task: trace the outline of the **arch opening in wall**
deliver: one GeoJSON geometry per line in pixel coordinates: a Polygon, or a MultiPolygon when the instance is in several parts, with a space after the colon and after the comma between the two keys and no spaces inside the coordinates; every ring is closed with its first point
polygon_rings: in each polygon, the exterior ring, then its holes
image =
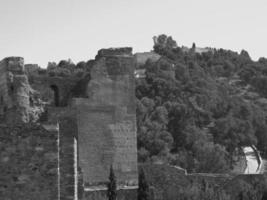
{"type": "Polygon", "coordinates": [[[49,87],[53,90],[54,94],[54,106],[59,107],[60,106],[60,102],[58,101],[60,101],[59,96],[59,90],[57,86],[56,85],[52,85],[49,87]]]}

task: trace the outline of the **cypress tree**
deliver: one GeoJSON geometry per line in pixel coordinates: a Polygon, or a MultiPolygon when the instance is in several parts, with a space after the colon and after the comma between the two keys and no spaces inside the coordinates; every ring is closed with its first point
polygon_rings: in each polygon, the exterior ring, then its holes
{"type": "Polygon", "coordinates": [[[143,168],[141,168],[139,174],[139,180],[138,195],[138,200],[148,200],[149,198],[149,186],[147,182],[143,168]]]}
{"type": "Polygon", "coordinates": [[[117,188],[116,179],[112,165],[111,164],[110,170],[109,181],[107,185],[107,194],[108,200],[116,200],[117,198],[117,188]]]}

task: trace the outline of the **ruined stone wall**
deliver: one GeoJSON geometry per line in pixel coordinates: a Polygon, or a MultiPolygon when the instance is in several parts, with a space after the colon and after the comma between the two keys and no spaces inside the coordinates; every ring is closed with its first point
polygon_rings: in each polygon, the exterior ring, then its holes
{"type": "Polygon", "coordinates": [[[77,111],[78,133],[79,159],[79,165],[82,174],[85,187],[88,187],[105,184],[108,180],[110,166],[112,165],[119,185],[137,185],[138,181],[137,168],[137,156],[135,106],[134,89],[134,60],[132,55],[127,48],[125,52],[109,50],[101,50],[94,66],[91,71],[91,79],[88,85],[87,90],[88,99],[84,98],[78,98],[74,99],[73,104],[77,111]]]}
{"type": "MultiPolygon", "coordinates": [[[[82,81],[82,77],[51,77],[46,74],[35,73],[36,66],[26,66],[25,72],[23,58],[8,58],[0,63],[0,69],[1,73],[0,92],[4,96],[3,102],[8,104],[5,115],[5,123],[15,126],[16,122],[22,122],[21,127],[32,120],[33,112],[47,102],[47,117],[41,120],[46,130],[32,126],[28,127],[28,136],[23,132],[26,141],[20,141],[20,132],[15,138],[15,143],[8,143],[4,148],[12,150],[3,156],[3,162],[9,162],[10,154],[14,153],[12,149],[15,144],[16,154],[15,152],[16,162],[23,171],[8,173],[11,180],[14,173],[18,175],[10,186],[3,185],[4,189],[0,191],[10,199],[37,199],[37,193],[41,195],[38,199],[73,199],[76,195],[80,199],[85,198],[103,199],[107,195],[103,191],[90,193],[85,189],[106,185],[110,168],[112,165],[117,179],[120,199],[136,198],[136,190],[138,183],[137,156],[136,129],[134,72],[135,62],[130,47],[129,48],[100,50],[97,58],[89,76],[82,81]],[[51,85],[59,90],[59,105],[56,109],[50,102],[55,100],[55,94],[51,89],[51,85]],[[73,93],[75,88],[83,83],[81,93],[73,93]],[[38,172],[32,172],[27,164],[34,163],[38,166],[32,168],[38,172]],[[52,135],[50,128],[58,123],[59,131],[52,130],[52,135]],[[23,158],[27,154],[27,159],[21,163],[18,158],[23,158]],[[72,96],[79,97],[72,100],[72,105],[69,104],[72,96]],[[24,197],[21,188],[28,192],[24,197]],[[59,158],[55,163],[55,152],[59,158]],[[40,147],[36,147],[37,142],[30,142],[37,140],[40,147]],[[29,184],[29,180],[33,180],[34,185],[29,184]],[[31,75],[30,84],[27,75],[31,75]],[[49,154],[54,158],[49,161],[49,154]],[[12,197],[11,190],[16,191],[12,197]],[[55,140],[59,135],[59,143],[55,140]],[[58,171],[54,171],[57,163],[58,171]],[[21,187],[20,180],[25,184],[21,187]],[[130,189],[120,189],[125,186],[130,189]],[[39,102],[38,107],[35,100],[39,102]],[[53,179],[49,176],[53,174],[53,179]]],[[[10,170],[18,170],[15,164],[10,170]]],[[[7,138],[14,136],[7,134],[7,138]]],[[[8,179],[4,179],[0,185],[8,179]]]]}
{"type": "Polygon", "coordinates": [[[81,78],[73,77],[50,77],[46,75],[35,75],[31,76],[31,86],[34,90],[38,91],[42,100],[47,103],[54,106],[54,92],[51,88],[51,86],[56,87],[57,87],[59,95],[59,105],[60,107],[68,105],[72,95],[72,91],[80,79],[81,78]]]}
{"type": "Polygon", "coordinates": [[[12,108],[14,104],[12,96],[15,89],[14,85],[13,84],[14,80],[14,76],[16,79],[16,76],[23,74],[23,66],[24,62],[23,58],[19,57],[8,57],[10,58],[6,58],[1,61],[0,62],[0,102],[5,111],[8,109],[12,108]]]}
{"type": "Polygon", "coordinates": [[[25,73],[29,76],[37,76],[40,69],[40,66],[36,64],[25,64],[24,69],[25,67],[25,73]]]}
{"type": "Polygon", "coordinates": [[[15,199],[20,200],[37,200],[35,199],[46,200],[57,199],[57,191],[58,187],[57,182],[57,131],[48,131],[38,125],[29,124],[8,126],[1,123],[0,130],[0,200],[7,200],[15,199]]]}
{"type": "Polygon", "coordinates": [[[7,78],[8,74],[6,65],[6,61],[5,60],[1,60],[3,61],[0,61],[0,114],[3,118],[4,112],[6,112],[7,108],[11,106],[8,105],[9,100],[7,84],[7,78]]]}
{"type": "Polygon", "coordinates": [[[74,152],[74,141],[76,137],[78,136],[74,134],[77,133],[77,124],[75,120],[74,121],[72,117],[65,116],[60,118],[59,126],[60,136],[59,149],[60,161],[59,165],[60,169],[59,173],[60,179],[60,199],[64,200],[67,199],[73,200],[75,195],[75,183],[74,152]]]}
{"type": "Polygon", "coordinates": [[[15,122],[24,121],[28,121],[27,110],[26,110],[29,105],[29,89],[27,86],[28,82],[27,81],[27,77],[23,74],[24,66],[24,62],[23,58],[19,57],[10,57],[2,60],[0,64],[1,75],[0,80],[1,78],[0,91],[0,101],[2,109],[2,114],[7,123],[10,121],[15,122]]]}
{"type": "MultiPolygon", "coordinates": [[[[119,189],[117,192],[117,200],[137,200],[137,189],[131,189],[127,190],[123,189],[119,189]]],[[[106,200],[107,198],[107,191],[105,190],[96,190],[98,191],[85,192],[84,197],[83,196],[82,200],[106,200]]]]}
{"type": "Polygon", "coordinates": [[[23,58],[19,57],[9,57],[4,59],[0,63],[0,69],[1,73],[0,78],[0,108],[1,112],[0,113],[2,120],[8,124],[23,123],[27,123],[33,121],[37,121],[42,110],[42,106],[39,101],[35,91],[31,87],[28,81],[28,78],[24,71],[24,62],[23,58]]]}

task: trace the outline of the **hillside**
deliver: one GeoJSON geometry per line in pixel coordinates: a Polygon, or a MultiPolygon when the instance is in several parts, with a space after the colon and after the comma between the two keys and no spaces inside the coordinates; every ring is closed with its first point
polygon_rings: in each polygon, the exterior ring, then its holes
{"type": "Polygon", "coordinates": [[[145,64],[138,65],[138,71],[142,69],[145,76],[136,80],[137,113],[139,162],[159,161],[181,166],[191,172],[212,172],[221,173],[230,172],[235,165],[237,159],[241,154],[241,147],[255,145],[260,151],[263,156],[267,154],[267,127],[266,123],[267,109],[267,59],[261,58],[257,61],[253,61],[244,49],[239,53],[224,49],[198,48],[193,44],[192,48],[179,47],[173,39],[165,35],[161,35],[156,38],[153,53],[162,56],[156,60],[147,58],[145,64]]]}

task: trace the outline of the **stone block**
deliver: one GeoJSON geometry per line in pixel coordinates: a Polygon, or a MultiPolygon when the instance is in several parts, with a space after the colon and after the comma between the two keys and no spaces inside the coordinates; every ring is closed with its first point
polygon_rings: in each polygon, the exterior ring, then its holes
{"type": "Polygon", "coordinates": [[[9,58],[5,58],[7,65],[7,70],[10,71],[15,74],[20,74],[24,73],[24,59],[21,57],[7,57],[9,58]]]}

